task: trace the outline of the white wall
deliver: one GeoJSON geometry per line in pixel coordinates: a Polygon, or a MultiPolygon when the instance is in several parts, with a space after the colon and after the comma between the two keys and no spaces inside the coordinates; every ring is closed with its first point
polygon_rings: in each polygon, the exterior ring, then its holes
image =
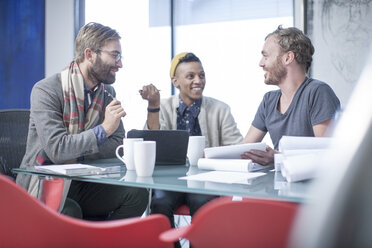
{"type": "Polygon", "coordinates": [[[313,0],[313,20],[311,20],[313,24],[311,38],[315,48],[315,53],[313,57],[312,76],[327,83],[332,87],[342,103],[343,108],[345,107],[353,90],[366,63],[370,48],[372,47],[372,6],[369,1],[357,1],[341,0],[333,1],[313,0]]]}
{"type": "Polygon", "coordinates": [[[74,53],[74,0],[45,0],[46,7],[45,8],[46,13],[45,34],[45,77],[49,76],[61,71],[65,67],[72,61],[74,53]]]}

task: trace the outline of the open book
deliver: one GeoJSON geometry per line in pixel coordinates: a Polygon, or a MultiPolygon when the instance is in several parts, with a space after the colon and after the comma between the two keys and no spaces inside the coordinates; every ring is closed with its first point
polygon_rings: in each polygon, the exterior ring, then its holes
{"type": "Polygon", "coordinates": [[[115,166],[102,168],[102,167],[93,166],[84,164],[62,164],[60,165],[51,165],[35,166],[36,170],[41,172],[50,173],[60,174],[70,176],[75,176],[94,175],[107,174],[112,173],[116,173],[120,172],[121,168],[121,166],[115,166]]]}

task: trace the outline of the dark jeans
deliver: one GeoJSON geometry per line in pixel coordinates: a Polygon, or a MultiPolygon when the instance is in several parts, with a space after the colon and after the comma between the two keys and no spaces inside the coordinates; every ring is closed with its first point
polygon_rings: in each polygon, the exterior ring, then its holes
{"type": "Polygon", "coordinates": [[[151,202],[151,213],[159,213],[165,215],[169,218],[172,227],[174,228],[174,218],[173,214],[175,210],[182,205],[186,204],[190,210],[190,215],[193,216],[196,211],[203,205],[209,201],[219,196],[201,194],[197,194],[185,193],[169,191],[157,190],[153,190],[153,194],[151,202]]]}
{"type": "Polygon", "coordinates": [[[62,209],[61,213],[66,215],[72,217],[80,219],[84,218],[83,217],[81,208],[78,203],[70,198],[66,198],[63,209],[62,209]]]}
{"type": "Polygon", "coordinates": [[[76,181],[72,181],[68,195],[68,199],[69,197],[79,204],[84,219],[99,220],[108,220],[121,219],[130,217],[141,216],[147,207],[149,195],[146,189],[113,185],[94,183],[76,181]]]}

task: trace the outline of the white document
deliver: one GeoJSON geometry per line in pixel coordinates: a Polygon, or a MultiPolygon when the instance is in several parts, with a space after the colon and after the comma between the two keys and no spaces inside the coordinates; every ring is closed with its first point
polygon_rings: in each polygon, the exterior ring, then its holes
{"type": "Polygon", "coordinates": [[[226,159],[240,159],[242,154],[247,151],[249,151],[252,149],[264,151],[266,150],[266,143],[262,142],[260,143],[251,143],[241,144],[226,146],[214,147],[206,148],[204,149],[205,157],[205,158],[226,159]]]}
{"type": "Polygon", "coordinates": [[[285,177],[288,182],[295,182],[308,179],[315,178],[317,170],[321,164],[321,157],[327,152],[325,151],[321,152],[317,151],[319,152],[296,155],[286,157],[283,161],[282,169],[282,173],[285,177]]]}
{"type": "Polygon", "coordinates": [[[298,149],[296,150],[285,150],[280,153],[274,154],[274,157],[275,171],[281,171],[281,169],[283,166],[283,162],[287,157],[299,155],[312,154],[316,154],[324,152],[326,150],[318,149],[298,149]]]}
{"type": "Polygon", "coordinates": [[[229,171],[242,172],[251,172],[260,170],[265,169],[270,169],[274,167],[272,166],[263,166],[259,164],[251,162],[253,161],[249,159],[214,159],[202,158],[198,160],[198,167],[199,169],[208,170],[229,171]]]}
{"type": "Polygon", "coordinates": [[[121,170],[120,166],[109,167],[105,168],[98,167],[84,164],[64,164],[60,165],[51,165],[35,166],[35,169],[41,172],[52,173],[60,174],[65,175],[71,176],[86,175],[95,175],[99,174],[116,173],[120,171],[121,170]]]}
{"type": "Polygon", "coordinates": [[[212,171],[210,172],[202,173],[194,175],[182,177],[178,178],[180,179],[187,180],[191,180],[207,182],[216,182],[234,184],[234,183],[243,184],[250,184],[249,179],[250,179],[265,175],[266,173],[261,172],[249,173],[234,172],[222,171],[212,171]]]}
{"type": "Polygon", "coordinates": [[[285,177],[288,182],[294,182],[314,178],[316,174],[317,169],[320,165],[320,158],[326,154],[328,148],[333,138],[329,137],[314,137],[292,136],[283,136],[279,142],[279,148],[280,154],[275,154],[274,157],[276,171],[280,171],[284,178],[285,177]]]}
{"type": "Polygon", "coordinates": [[[281,152],[289,150],[300,150],[319,149],[327,149],[332,139],[333,138],[327,137],[314,137],[292,136],[282,136],[282,137],[279,142],[279,151],[281,152]]]}

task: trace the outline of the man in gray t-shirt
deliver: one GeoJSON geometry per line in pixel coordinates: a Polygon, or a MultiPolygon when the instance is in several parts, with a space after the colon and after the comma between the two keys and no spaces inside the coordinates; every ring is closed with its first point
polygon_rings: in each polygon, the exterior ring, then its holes
{"type": "Polygon", "coordinates": [[[274,149],[267,147],[266,152],[255,150],[241,154],[243,159],[251,159],[255,162],[265,165],[270,164],[274,162],[274,155],[277,151],[280,138],[284,135],[297,136],[314,136],[316,137],[325,136],[328,127],[336,112],[340,106],[339,100],[331,88],[326,83],[307,77],[306,74],[311,64],[314,48],[309,38],[296,28],[289,28],[283,29],[280,25],[278,29],[271,33],[266,37],[262,53],[262,58],[259,64],[265,72],[265,83],[269,85],[277,85],[280,89],[266,93],[260,105],[250,128],[243,142],[245,143],[260,142],[268,131],[274,145],[274,149]]]}

